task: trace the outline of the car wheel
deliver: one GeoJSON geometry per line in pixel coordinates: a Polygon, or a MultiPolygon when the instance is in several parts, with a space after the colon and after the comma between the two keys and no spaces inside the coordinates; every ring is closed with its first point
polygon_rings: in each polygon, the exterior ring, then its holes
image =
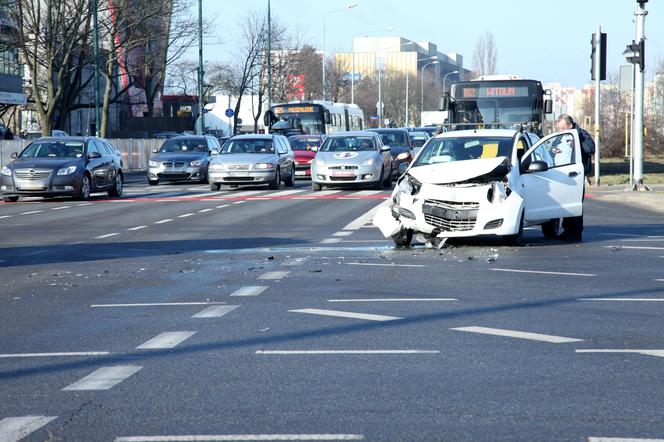
{"type": "Polygon", "coordinates": [[[158,185],[159,181],[157,180],[148,180],[148,184],[152,186],[154,186],[158,185]]]}
{"type": "Polygon", "coordinates": [[[385,179],[383,182],[383,187],[388,189],[391,188],[392,184],[392,173],[390,173],[385,179]]]}
{"type": "Polygon", "coordinates": [[[557,238],[560,231],[560,219],[556,218],[546,222],[541,225],[542,232],[545,237],[549,239],[553,239],[557,238]]]}
{"type": "Polygon", "coordinates": [[[90,199],[91,189],[90,179],[88,175],[86,173],[81,180],[80,188],[79,192],[77,196],[77,199],[82,201],[86,201],[90,199]]]}
{"type": "Polygon", "coordinates": [[[523,240],[524,227],[523,223],[524,223],[523,219],[524,213],[523,215],[523,211],[520,216],[519,225],[519,231],[515,234],[506,236],[505,238],[507,245],[514,246],[519,246],[522,244],[523,240]]]}
{"type": "Polygon", "coordinates": [[[285,186],[288,187],[294,187],[295,172],[293,167],[291,167],[291,171],[290,176],[288,179],[284,179],[285,186]]]}
{"type": "Polygon", "coordinates": [[[312,182],[312,191],[321,191],[323,186],[321,186],[323,185],[315,182],[312,182]]]}
{"type": "Polygon", "coordinates": [[[397,233],[391,237],[397,247],[409,247],[412,241],[413,237],[413,229],[407,229],[401,228],[398,233],[397,233]]]}
{"type": "Polygon", "coordinates": [[[115,179],[113,187],[109,189],[108,194],[110,197],[114,197],[118,198],[122,196],[123,190],[123,178],[121,174],[120,173],[116,173],[115,179]]]}
{"type": "Polygon", "coordinates": [[[221,186],[221,184],[212,182],[210,184],[210,190],[213,191],[219,191],[221,186]]]}
{"type": "Polygon", "coordinates": [[[382,190],[384,186],[384,172],[382,169],[381,174],[379,180],[377,181],[373,184],[372,189],[377,190],[382,190]]]}
{"type": "Polygon", "coordinates": [[[273,180],[269,183],[269,189],[273,190],[277,190],[280,188],[281,180],[280,174],[280,170],[277,168],[275,172],[275,176],[273,180]]]}
{"type": "Polygon", "coordinates": [[[19,196],[3,196],[2,198],[4,202],[17,202],[19,198],[19,196]]]}
{"type": "Polygon", "coordinates": [[[206,184],[210,181],[208,181],[207,170],[202,176],[199,182],[201,184],[206,184]]]}

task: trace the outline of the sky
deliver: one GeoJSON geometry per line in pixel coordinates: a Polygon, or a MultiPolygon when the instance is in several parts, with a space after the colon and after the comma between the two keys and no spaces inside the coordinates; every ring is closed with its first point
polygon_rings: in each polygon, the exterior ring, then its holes
{"type": "MultiPolygon", "coordinates": [[[[303,39],[320,49],[323,45],[323,16],[326,23],[326,44],[328,55],[336,51],[351,51],[353,36],[401,36],[414,41],[428,40],[437,45],[440,52],[447,53],[455,52],[464,56],[464,68],[472,69],[472,56],[478,37],[488,31],[493,33],[497,48],[498,74],[512,74],[545,82],[559,82],[568,87],[580,87],[590,82],[590,38],[599,25],[607,35],[607,73],[617,76],[620,64],[627,64],[622,53],[635,37],[636,29],[634,13],[638,4],[633,0],[459,0],[271,0],[272,17],[285,25],[290,31],[300,33],[303,39]],[[327,13],[345,7],[355,1],[358,6],[341,12],[327,13]]],[[[207,39],[204,58],[208,61],[228,61],[239,36],[239,22],[251,11],[266,11],[268,0],[203,0],[204,16],[214,18],[215,39],[207,39]],[[216,43],[217,35],[222,43],[216,43]]],[[[664,61],[664,0],[650,0],[646,5],[646,78],[652,78],[655,68],[664,61]]]]}

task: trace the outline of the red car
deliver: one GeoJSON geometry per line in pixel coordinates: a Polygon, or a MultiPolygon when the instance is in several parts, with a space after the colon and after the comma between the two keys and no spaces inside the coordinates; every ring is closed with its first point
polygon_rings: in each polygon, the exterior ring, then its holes
{"type": "Polygon", "coordinates": [[[311,164],[318,150],[325,139],[320,135],[296,135],[288,137],[295,159],[295,178],[311,178],[311,164]]]}

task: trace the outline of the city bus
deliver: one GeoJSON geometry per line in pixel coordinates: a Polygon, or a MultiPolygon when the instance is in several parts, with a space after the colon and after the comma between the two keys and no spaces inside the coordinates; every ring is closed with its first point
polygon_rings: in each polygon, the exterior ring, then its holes
{"type": "Polygon", "coordinates": [[[322,135],[345,131],[364,130],[364,116],[360,107],[355,104],[335,103],[328,101],[314,100],[312,101],[298,101],[274,105],[265,113],[264,124],[269,132],[282,133],[287,136],[296,135],[320,134],[322,135]]]}
{"type": "Polygon", "coordinates": [[[552,113],[552,100],[544,97],[550,95],[550,91],[544,91],[541,81],[522,79],[512,75],[508,76],[483,76],[475,80],[454,82],[451,85],[449,94],[444,95],[441,105],[441,110],[448,111],[448,120],[446,126],[449,130],[454,130],[476,128],[495,128],[522,129],[534,132],[541,136],[546,132],[545,115],[552,113]]]}

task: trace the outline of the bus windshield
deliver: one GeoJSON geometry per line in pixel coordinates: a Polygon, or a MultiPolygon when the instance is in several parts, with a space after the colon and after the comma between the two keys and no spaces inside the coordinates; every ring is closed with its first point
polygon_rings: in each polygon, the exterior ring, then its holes
{"type": "Polygon", "coordinates": [[[312,134],[325,133],[324,126],[324,122],[321,115],[316,113],[282,113],[278,115],[278,121],[274,125],[278,125],[280,121],[288,123],[288,126],[300,133],[307,134],[312,134]]]}
{"type": "Polygon", "coordinates": [[[498,100],[499,99],[487,99],[467,100],[460,100],[455,103],[455,107],[458,117],[456,122],[463,123],[496,123],[510,127],[515,123],[539,121],[538,108],[536,99],[522,98],[498,100]]]}

